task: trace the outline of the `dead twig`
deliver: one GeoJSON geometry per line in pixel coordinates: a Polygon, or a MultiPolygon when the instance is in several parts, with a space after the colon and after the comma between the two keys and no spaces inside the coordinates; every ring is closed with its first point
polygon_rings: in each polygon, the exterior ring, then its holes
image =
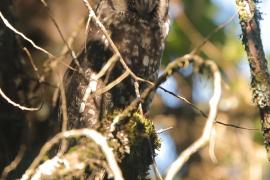
{"type": "MultiPolygon", "coordinates": [[[[62,127],[61,132],[63,132],[67,131],[68,127],[68,120],[67,109],[66,98],[65,91],[62,79],[60,81],[60,85],[59,87],[60,91],[61,103],[62,119],[62,127]]],[[[68,141],[64,138],[63,137],[61,144],[61,148],[59,152],[60,154],[64,154],[64,153],[68,147],[68,141]]],[[[61,78],[58,75],[59,79],[61,78]]]]}
{"type": "Polygon", "coordinates": [[[15,33],[27,41],[36,49],[46,54],[51,58],[55,57],[54,56],[54,55],[49,52],[43,48],[42,48],[34,43],[30,38],[26,37],[23,33],[19,31],[10,24],[9,22],[4,16],[0,10],[0,16],[3,22],[6,26],[7,27],[15,33]]]}
{"type": "Polygon", "coordinates": [[[0,89],[0,96],[2,96],[7,102],[15,107],[16,107],[22,110],[29,111],[36,111],[40,109],[41,107],[36,108],[26,107],[17,103],[13,101],[3,92],[1,88],[0,89]]]}
{"type": "Polygon", "coordinates": [[[182,152],[175,162],[172,163],[165,178],[165,180],[169,180],[173,179],[173,178],[182,167],[186,161],[190,158],[190,156],[209,143],[211,136],[212,129],[216,118],[218,106],[220,100],[221,94],[221,76],[219,71],[215,63],[211,61],[207,61],[206,60],[205,65],[209,67],[213,75],[214,81],[214,92],[209,102],[210,109],[207,121],[204,128],[202,136],[196,141],[186,149],[182,152]]]}
{"type": "MultiPolygon", "coordinates": [[[[115,157],[112,151],[107,142],[106,138],[96,131],[91,129],[80,129],[78,130],[73,130],[62,132],[58,134],[55,136],[43,146],[39,154],[35,159],[22,177],[21,179],[24,180],[30,179],[34,175],[36,171],[38,166],[49,150],[63,138],[67,139],[68,138],[73,138],[80,137],[84,136],[92,140],[101,147],[101,149],[103,152],[105,156],[109,166],[111,168],[113,175],[116,180],[123,180],[122,172],[121,171],[115,159],[115,157]]],[[[51,169],[52,172],[56,169],[51,169]]],[[[42,172],[38,172],[41,173],[42,175],[42,172]]]]}
{"type": "Polygon", "coordinates": [[[92,19],[100,29],[105,36],[108,41],[114,52],[119,58],[120,62],[126,71],[128,71],[132,78],[137,81],[145,82],[150,84],[154,84],[152,82],[139,77],[128,67],[123,58],[120,52],[112,40],[110,36],[107,32],[106,28],[104,26],[100,21],[96,15],[88,1],[89,0],[83,0],[83,2],[87,8],[88,10],[89,15],[89,19],[92,19]]]}
{"type": "Polygon", "coordinates": [[[69,44],[67,40],[65,38],[56,20],[53,16],[49,7],[45,0],[40,0],[41,2],[47,10],[48,12],[49,17],[56,28],[58,33],[60,36],[63,42],[66,46],[71,57],[74,61],[76,65],[78,68],[80,74],[83,74],[83,71],[78,61],[76,54],[69,44]]]}
{"type": "Polygon", "coordinates": [[[161,86],[158,87],[163,90],[165,92],[177,98],[178,99],[182,100],[183,101],[189,105],[194,109],[198,111],[203,117],[207,118],[207,116],[204,112],[191,102],[189,100],[182,96],[178,95],[171,91],[166,89],[161,86]]]}
{"type": "Polygon", "coordinates": [[[23,144],[20,148],[18,153],[14,160],[7,166],[5,167],[3,171],[0,179],[3,178],[1,179],[6,179],[7,175],[17,167],[21,161],[24,155],[26,150],[26,146],[24,145],[23,144]]]}
{"type": "Polygon", "coordinates": [[[147,97],[154,91],[164,82],[165,82],[168,77],[177,69],[186,67],[189,63],[189,61],[188,61],[192,55],[189,55],[189,54],[182,57],[176,59],[169,64],[168,65],[163,73],[154,84],[152,84],[147,88],[144,91],[141,95],[140,98],[135,99],[134,101],[130,103],[130,105],[126,108],[124,110],[121,114],[117,115],[113,120],[112,124],[110,126],[110,130],[111,132],[115,131],[115,127],[119,124],[126,118],[130,116],[136,111],[140,104],[140,103],[144,102],[147,97]]]}
{"type": "Polygon", "coordinates": [[[153,83],[147,80],[141,78],[136,75],[132,71],[127,65],[124,60],[118,49],[112,40],[106,29],[95,14],[91,6],[87,0],[83,0],[84,5],[85,5],[88,10],[88,14],[89,12],[86,28],[86,32],[88,28],[90,23],[90,20],[93,20],[98,27],[102,32],[108,41],[110,45],[114,52],[113,56],[111,57],[97,75],[92,76],[91,79],[88,84],[87,88],[84,95],[83,101],[80,106],[79,111],[83,112],[85,107],[85,103],[90,96],[92,97],[97,95],[102,94],[108,91],[116,85],[122,81],[130,75],[134,80],[135,81],[134,85],[135,91],[138,97],[141,95],[139,95],[138,82],[136,87],[136,82],[140,81],[142,82],[146,82],[150,84],[154,84],[153,83]],[[119,60],[123,67],[124,67],[125,71],[122,75],[102,89],[96,92],[95,87],[93,92],[92,88],[93,84],[97,85],[96,84],[98,79],[105,75],[109,68],[113,67],[116,63],[119,60]]]}
{"type": "Polygon", "coordinates": [[[207,35],[199,45],[192,50],[191,54],[196,54],[198,51],[199,50],[210,40],[212,36],[222,29],[230,23],[236,18],[237,14],[232,15],[228,20],[227,20],[223,23],[217,27],[207,35]]]}
{"type": "Polygon", "coordinates": [[[128,77],[129,73],[130,72],[126,71],[125,72],[113,81],[100,90],[93,93],[92,96],[96,96],[104,93],[108,91],[121,82],[126,78],[128,77]]]}

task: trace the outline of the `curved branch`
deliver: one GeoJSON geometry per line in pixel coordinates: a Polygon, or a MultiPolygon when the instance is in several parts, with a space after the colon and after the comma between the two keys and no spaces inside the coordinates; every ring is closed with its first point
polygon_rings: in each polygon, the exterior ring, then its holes
{"type": "MultiPolygon", "coordinates": [[[[73,138],[78,137],[85,136],[90,139],[91,139],[97,144],[101,147],[102,150],[111,169],[115,179],[118,180],[123,180],[122,172],[121,171],[116,161],[113,153],[107,142],[106,138],[96,131],[95,130],[87,129],[81,129],[77,130],[73,130],[67,131],[60,133],[53,138],[44,145],[39,154],[28,169],[24,175],[23,174],[22,180],[26,180],[31,178],[34,175],[37,168],[39,164],[46,154],[52,147],[54,145],[60,140],[63,138],[73,138]]],[[[41,175],[43,173],[41,172],[36,172],[41,175]]]]}
{"type": "Polygon", "coordinates": [[[20,36],[27,41],[35,48],[40,51],[46,54],[51,58],[52,57],[53,57],[55,56],[43,48],[35,44],[35,42],[33,42],[30,38],[26,37],[23,33],[19,31],[11,25],[8,21],[4,16],[0,10],[0,18],[1,18],[3,22],[6,26],[7,27],[15,33],[20,36]]]}
{"type": "Polygon", "coordinates": [[[36,111],[40,109],[40,106],[39,108],[35,108],[27,107],[21,105],[13,101],[3,92],[1,88],[0,89],[0,96],[2,96],[7,102],[15,107],[20,108],[18,109],[29,111],[36,111]]]}
{"type": "Polygon", "coordinates": [[[175,162],[170,166],[167,174],[165,180],[172,180],[173,178],[182,167],[186,161],[190,158],[190,156],[209,143],[211,136],[212,129],[216,119],[218,106],[221,96],[221,76],[219,71],[218,68],[214,62],[210,61],[206,61],[204,64],[209,67],[213,75],[214,79],[214,92],[209,102],[210,110],[209,112],[207,121],[204,128],[203,133],[200,138],[196,141],[190,146],[182,152],[175,162]]]}

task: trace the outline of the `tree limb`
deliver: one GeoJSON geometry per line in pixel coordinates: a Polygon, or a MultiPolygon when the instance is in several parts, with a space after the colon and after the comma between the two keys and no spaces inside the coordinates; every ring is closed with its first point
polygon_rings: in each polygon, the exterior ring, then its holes
{"type": "Polygon", "coordinates": [[[205,65],[209,67],[211,72],[212,72],[214,80],[214,92],[209,102],[210,110],[209,112],[207,121],[204,128],[203,133],[199,139],[181,153],[177,160],[173,162],[171,166],[170,166],[167,174],[165,178],[165,180],[172,180],[173,178],[182,167],[186,161],[190,158],[190,156],[209,143],[211,136],[212,128],[216,118],[218,106],[221,96],[221,76],[219,71],[218,68],[214,62],[210,61],[205,61],[205,65]]]}
{"type": "MultiPolygon", "coordinates": [[[[39,171],[36,171],[36,169],[39,164],[46,154],[52,147],[54,145],[60,140],[63,138],[71,138],[85,136],[93,141],[100,146],[102,150],[111,169],[115,179],[117,180],[121,180],[123,179],[121,170],[120,169],[116,161],[113,153],[107,142],[106,138],[96,131],[95,130],[87,129],[81,129],[77,130],[73,130],[67,131],[60,133],[53,138],[44,145],[39,154],[36,158],[23,176],[22,179],[24,180],[29,179],[34,175],[37,173],[41,176],[43,174],[42,169],[39,169],[39,171]]],[[[55,165],[55,168],[52,168],[51,170],[52,174],[54,170],[57,169],[57,165],[55,165]]],[[[59,159],[57,160],[57,156],[55,157],[57,161],[57,163],[59,159]]]]}
{"type": "Polygon", "coordinates": [[[270,81],[268,69],[262,42],[261,40],[260,31],[259,20],[261,19],[261,15],[256,6],[257,1],[253,0],[236,0],[237,8],[239,16],[240,23],[242,30],[242,42],[245,48],[247,54],[250,67],[251,75],[251,86],[253,97],[253,101],[258,107],[260,112],[262,129],[266,148],[268,156],[268,160],[270,160],[270,81]]]}

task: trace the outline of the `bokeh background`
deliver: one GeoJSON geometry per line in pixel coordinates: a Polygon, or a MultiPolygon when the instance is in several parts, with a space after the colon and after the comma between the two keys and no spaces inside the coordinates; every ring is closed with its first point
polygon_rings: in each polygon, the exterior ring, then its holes
{"type": "MultiPolygon", "coordinates": [[[[171,61],[177,57],[185,55],[201,44],[206,36],[233,16],[236,17],[222,29],[214,34],[198,52],[200,56],[215,61],[221,70],[223,80],[222,84],[223,92],[217,120],[227,124],[232,124],[253,130],[242,129],[216,124],[215,147],[216,160],[209,157],[209,147],[204,148],[192,156],[178,175],[176,179],[186,179],[190,180],[205,179],[213,180],[222,179],[249,179],[253,180],[270,179],[270,167],[266,155],[260,130],[260,121],[257,109],[251,101],[251,92],[249,87],[250,77],[249,68],[243,46],[240,39],[241,34],[234,0],[170,0],[170,14],[171,24],[160,72],[171,61]]],[[[155,122],[157,130],[172,127],[173,129],[160,134],[162,144],[156,160],[161,173],[166,174],[166,170],[179,154],[200,136],[206,119],[200,113],[184,102],[158,89],[151,110],[151,119],[155,122]]],[[[16,28],[21,31],[41,46],[60,57],[64,44],[55,26],[51,21],[47,9],[37,0],[14,0],[13,10],[16,18],[16,28]]],[[[47,0],[50,9],[50,13],[55,19],[63,35],[67,39],[74,37],[72,47],[78,53],[83,45],[85,38],[84,30],[87,11],[81,0],[47,0]]],[[[29,113],[28,119],[35,125],[44,123],[52,113],[54,100],[55,88],[59,82],[59,78],[65,69],[68,62],[65,58],[59,58],[62,63],[50,64],[46,57],[30,47],[28,43],[22,42],[23,45],[29,48],[38,67],[40,73],[48,84],[44,86],[47,91],[37,90],[33,87],[33,97],[42,96],[45,100],[42,110],[36,113],[29,113]]],[[[162,86],[186,98],[206,113],[208,112],[208,102],[211,96],[212,90],[211,78],[207,75],[192,74],[192,66],[171,76],[162,86]]],[[[262,38],[267,58],[270,58],[270,1],[264,1],[258,5],[263,17],[261,22],[262,38]]],[[[33,74],[33,72],[29,63],[29,74],[33,74]]],[[[34,132],[38,134],[42,132],[34,132]]]]}

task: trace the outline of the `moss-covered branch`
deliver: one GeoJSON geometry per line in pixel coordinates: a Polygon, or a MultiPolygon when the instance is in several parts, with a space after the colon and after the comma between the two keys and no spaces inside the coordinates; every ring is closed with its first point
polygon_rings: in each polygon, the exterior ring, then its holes
{"type": "Polygon", "coordinates": [[[242,30],[242,41],[245,48],[247,54],[250,67],[251,75],[251,87],[253,95],[253,100],[259,108],[261,115],[261,119],[262,129],[265,141],[265,145],[268,153],[268,158],[270,161],[270,82],[266,59],[265,56],[261,39],[259,21],[261,19],[261,15],[256,6],[257,1],[253,0],[236,0],[237,8],[239,16],[240,23],[242,30]]]}
{"type": "Polygon", "coordinates": [[[33,178],[44,179],[78,179],[86,177],[94,177],[98,179],[104,179],[100,177],[105,177],[105,179],[110,179],[113,177],[116,179],[122,179],[122,173],[126,180],[127,179],[145,179],[149,170],[149,167],[153,160],[152,158],[152,154],[160,145],[160,143],[154,128],[153,122],[145,118],[139,113],[134,113],[126,124],[118,128],[116,132],[111,133],[108,128],[112,122],[112,118],[120,112],[116,112],[102,121],[97,131],[89,129],[83,129],[66,131],[58,134],[52,139],[46,143],[38,155],[24,175],[22,179],[29,179],[33,178]],[[40,165],[41,161],[46,159],[48,152],[63,138],[76,138],[76,145],[70,147],[65,154],[55,156],[51,159],[47,160],[40,165]],[[121,172],[116,162],[117,161],[122,171],[121,172]],[[81,137],[86,135],[87,139],[81,137]]]}

